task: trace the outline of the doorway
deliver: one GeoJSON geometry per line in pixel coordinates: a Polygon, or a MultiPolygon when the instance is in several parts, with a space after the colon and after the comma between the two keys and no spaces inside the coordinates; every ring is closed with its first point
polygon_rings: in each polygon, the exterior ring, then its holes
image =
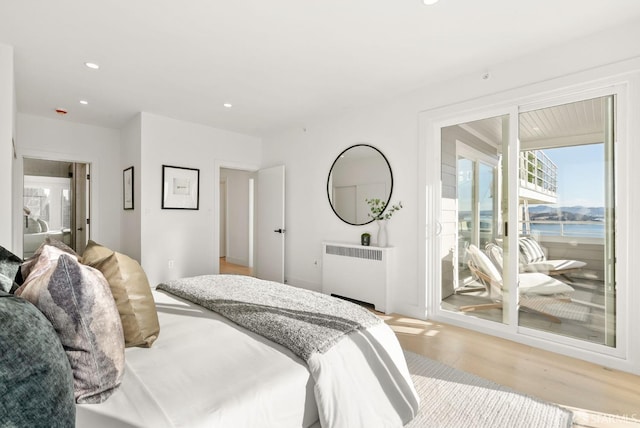
{"type": "Polygon", "coordinates": [[[435,125],[434,149],[439,152],[439,169],[433,180],[438,189],[433,195],[434,219],[437,226],[427,250],[433,253],[431,269],[436,272],[430,307],[438,319],[449,320],[478,329],[490,329],[526,342],[540,339],[606,355],[618,355],[626,349],[620,328],[625,326],[626,313],[620,299],[621,288],[618,279],[623,271],[617,260],[625,257],[625,235],[616,232],[623,222],[617,190],[622,182],[616,151],[616,135],[620,134],[618,114],[619,86],[523,105],[507,105],[503,108],[467,116],[461,114],[459,120],[452,116],[435,125]]]}
{"type": "Polygon", "coordinates": [[[61,241],[73,249],[79,254],[83,252],[90,235],[90,218],[89,214],[90,200],[90,164],[84,163],[23,158],[23,217],[22,221],[23,243],[23,259],[32,256],[37,249],[47,238],[61,241]]]}
{"type": "Polygon", "coordinates": [[[243,170],[224,168],[220,168],[220,187],[219,238],[220,245],[219,254],[220,258],[219,271],[224,274],[239,274],[253,276],[254,210],[254,181],[253,172],[243,170]]]}

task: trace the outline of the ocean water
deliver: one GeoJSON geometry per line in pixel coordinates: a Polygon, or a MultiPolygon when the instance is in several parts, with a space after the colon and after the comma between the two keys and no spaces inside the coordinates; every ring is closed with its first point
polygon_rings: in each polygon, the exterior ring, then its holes
{"type": "Polygon", "coordinates": [[[546,236],[561,236],[588,237],[599,237],[604,238],[605,234],[605,223],[589,224],[571,224],[570,222],[566,222],[562,225],[558,224],[541,224],[531,223],[531,232],[546,236]]]}

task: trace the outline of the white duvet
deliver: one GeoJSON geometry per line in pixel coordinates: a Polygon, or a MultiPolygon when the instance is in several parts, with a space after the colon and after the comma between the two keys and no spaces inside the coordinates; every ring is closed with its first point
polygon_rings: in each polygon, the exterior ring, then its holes
{"type": "Polygon", "coordinates": [[[401,349],[391,329],[384,324],[350,335],[324,354],[314,355],[307,365],[287,349],[238,326],[219,315],[197,305],[159,291],[154,292],[161,328],[159,337],[151,348],[127,348],[126,353],[126,368],[122,386],[103,404],[77,406],[77,428],[122,427],[310,427],[398,427],[412,418],[418,403],[401,349]]]}

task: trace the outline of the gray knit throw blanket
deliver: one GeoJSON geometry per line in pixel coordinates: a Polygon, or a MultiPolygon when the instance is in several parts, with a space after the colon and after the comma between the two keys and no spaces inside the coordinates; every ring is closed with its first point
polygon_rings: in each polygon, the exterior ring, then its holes
{"type": "Polygon", "coordinates": [[[353,331],[367,328],[383,321],[364,308],[352,303],[323,294],[278,283],[239,275],[205,275],[174,280],[159,284],[157,288],[195,303],[220,314],[241,326],[289,349],[307,363],[313,353],[323,353],[329,349],[344,336],[353,331]]]}

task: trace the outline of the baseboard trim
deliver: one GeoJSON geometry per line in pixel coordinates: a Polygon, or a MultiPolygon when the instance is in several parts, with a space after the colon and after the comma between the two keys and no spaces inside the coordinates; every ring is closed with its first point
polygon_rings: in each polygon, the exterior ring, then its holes
{"type": "Polygon", "coordinates": [[[287,277],[284,281],[289,285],[314,291],[321,292],[323,287],[319,284],[303,280],[297,278],[287,277]]]}

